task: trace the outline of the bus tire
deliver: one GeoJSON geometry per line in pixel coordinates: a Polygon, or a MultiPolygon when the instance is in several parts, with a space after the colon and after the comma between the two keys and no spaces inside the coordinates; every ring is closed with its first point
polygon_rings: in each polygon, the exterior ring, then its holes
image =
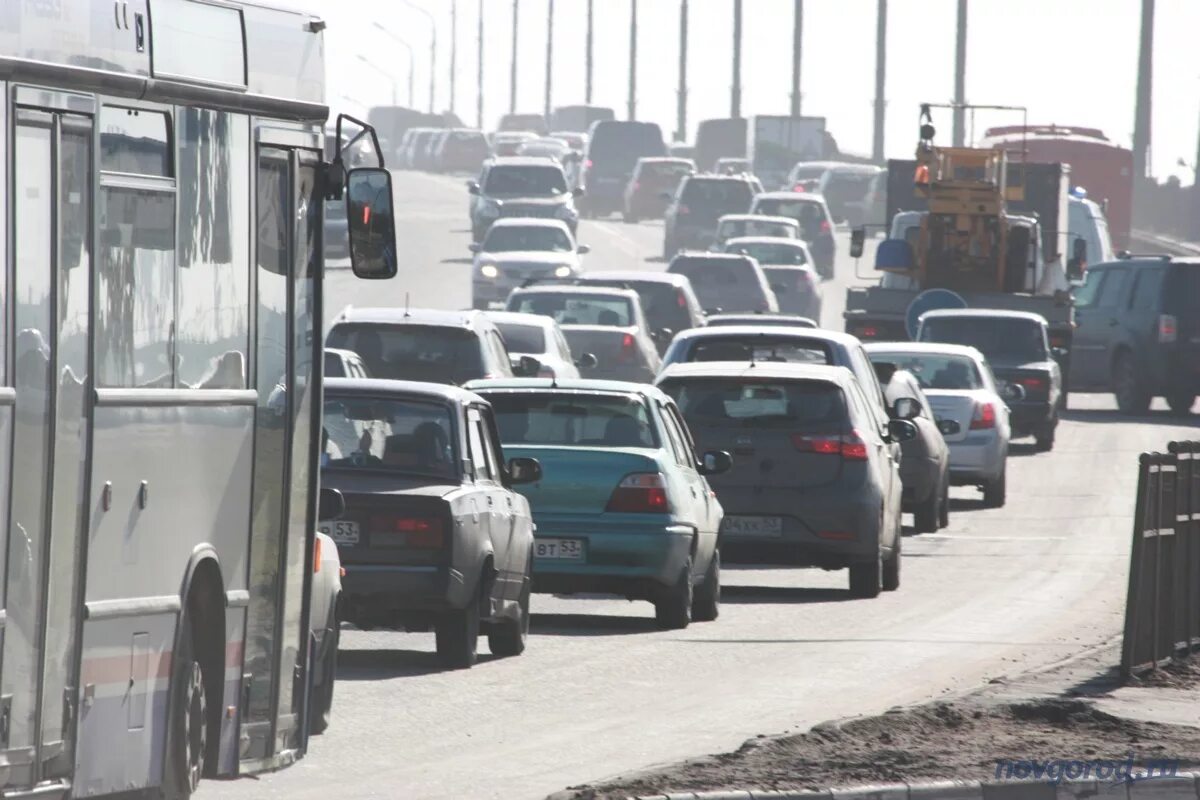
{"type": "Polygon", "coordinates": [[[205,690],[204,671],[196,649],[190,615],[185,611],[182,617],[179,644],[174,655],[171,679],[172,692],[170,717],[168,727],[162,793],[164,800],[187,800],[196,790],[204,772],[208,742],[208,698],[205,690]]]}

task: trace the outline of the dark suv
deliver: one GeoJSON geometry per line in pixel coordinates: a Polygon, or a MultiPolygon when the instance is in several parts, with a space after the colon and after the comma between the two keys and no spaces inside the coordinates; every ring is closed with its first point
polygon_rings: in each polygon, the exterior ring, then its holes
{"type": "Polygon", "coordinates": [[[680,185],[666,211],[663,258],[668,261],[681,249],[707,249],[714,241],[720,217],[727,214],[747,213],[757,193],[762,193],[762,185],[751,175],[721,176],[709,174],[687,176],[680,185]]]}
{"type": "Polygon", "coordinates": [[[1200,389],[1200,259],[1178,259],[1163,257],[1136,257],[1089,266],[1084,284],[1075,291],[1076,327],[1072,345],[1070,383],[1072,390],[1113,391],[1120,412],[1130,414],[1145,413],[1154,397],[1163,396],[1174,413],[1188,414],[1200,389]]]}

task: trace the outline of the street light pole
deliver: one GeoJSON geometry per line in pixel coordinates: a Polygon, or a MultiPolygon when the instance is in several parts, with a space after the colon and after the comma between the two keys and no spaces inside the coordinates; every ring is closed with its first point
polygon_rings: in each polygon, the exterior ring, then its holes
{"type": "Polygon", "coordinates": [[[458,0],[451,0],[451,34],[449,90],[449,110],[453,115],[456,110],[456,88],[458,28],[457,21],[457,8],[458,0]]]}
{"type": "Polygon", "coordinates": [[[478,0],[477,67],[477,101],[476,105],[477,117],[477,127],[484,131],[483,89],[484,81],[484,42],[485,38],[484,9],[484,0],[478,0]]]}
{"type": "Polygon", "coordinates": [[[738,119],[741,115],[741,76],[742,22],[742,0],[734,0],[733,43],[732,83],[731,96],[731,117],[738,119]]]}
{"type": "Polygon", "coordinates": [[[392,101],[392,105],[398,105],[397,94],[397,84],[394,75],[364,56],[359,53],[358,59],[368,66],[377,71],[388,79],[391,83],[392,101]]]}
{"type": "Polygon", "coordinates": [[[548,12],[547,25],[545,79],[544,114],[548,121],[551,114],[552,90],[553,44],[554,22],[554,0],[547,0],[547,7],[548,12]]]}
{"type": "Polygon", "coordinates": [[[687,95],[688,91],[687,74],[688,32],[689,15],[688,0],[681,0],[680,11],[680,50],[678,74],[679,83],[677,93],[677,127],[674,139],[680,142],[686,141],[687,129],[687,95]]]}
{"type": "Polygon", "coordinates": [[[877,7],[876,75],[875,86],[874,121],[874,131],[872,157],[877,162],[882,162],[884,157],[885,114],[886,54],[887,19],[887,0],[878,0],[877,7]]]}
{"type": "Polygon", "coordinates": [[[510,113],[516,113],[518,66],[519,24],[519,0],[513,0],[512,11],[512,53],[510,77],[510,113]]]}
{"type": "Polygon", "coordinates": [[[965,77],[967,53],[967,0],[958,0],[955,72],[955,89],[952,137],[953,146],[958,147],[964,146],[965,140],[965,77]]]}
{"type": "Polygon", "coordinates": [[[403,0],[405,5],[425,16],[430,25],[431,35],[430,62],[429,109],[430,114],[435,113],[435,95],[437,60],[437,21],[431,12],[409,0],[403,0]]]}
{"type": "Polygon", "coordinates": [[[585,68],[585,104],[591,105],[593,97],[593,42],[594,38],[593,19],[593,0],[587,0],[586,23],[585,68]]]}
{"type": "Polygon", "coordinates": [[[637,65],[638,4],[638,0],[630,0],[631,4],[630,46],[629,67],[628,108],[628,119],[632,120],[636,118],[637,65]]]}
{"type": "Polygon", "coordinates": [[[792,62],[791,116],[796,117],[801,116],[801,63],[803,19],[803,0],[795,0],[794,8],[792,62]]]}
{"type": "MultiPolygon", "coordinates": [[[[378,22],[374,22],[374,27],[382,32],[406,50],[408,55],[408,82],[407,86],[408,100],[408,108],[414,108],[414,87],[415,63],[414,50],[410,44],[388,28],[378,22]]],[[[395,97],[393,97],[393,105],[397,104],[395,97]]]]}

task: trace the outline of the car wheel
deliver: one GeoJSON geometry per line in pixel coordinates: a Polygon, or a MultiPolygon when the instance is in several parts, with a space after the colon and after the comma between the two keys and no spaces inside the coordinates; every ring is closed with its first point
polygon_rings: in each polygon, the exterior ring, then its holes
{"type": "Polygon", "coordinates": [[[1166,400],[1173,414],[1181,416],[1188,415],[1195,402],[1196,396],[1193,394],[1184,392],[1180,393],[1174,393],[1166,395],[1166,400]]]}
{"type": "Polygon", "coordinates": [[[880,593],[882,587],[883,573],[883,566],[882,551],[872,561],[853,564],[849,566],[849,586],[851,595],[857,598],[868,599],[877,597],[880,593]]]}
{"type": "Polygon", "coordinates": [[[672,587],[665,589],[655,603],[655,614],[658,627],[662,629],[685,629],[691,621],[691,612],[693,601],[693,589],[691,577],[692,561],[689,557],[676,582],[672,587]]]}
{"type": "Polygon", "coordinates": [[[696,589],[692,607],[692,619],[696,621],[712,621],[718,618],[720,609],[720,550],[714,550],[709,566],[702,584],[696,589]]]}
{"type": "Polygon", "coordinates": [[[897,536],[892,555],[883,561],[882,566],[881,584],[883,591],[895,591],[900,587],[902,547],[902,537],[897,536]]]}
{"type": "Polygon", "coordinates": [[[466,608],[447,612],[437,622],[435,629],[437,653],[444,666],[454,669],[468,668],[475,664],[477,659],[477,647],[480,630],[480,606],[478,591],[468,602],[466,608]]]}
{"type": "Polygon", "coordinates": [[[327,729],[330,723],[337,664],[337,658],[340,639],[340,626],[336,616],[336,600],[330,608],[325,637],[322,642],[326,649],[321,663],[322,681],[318,686],[314,686],[312,694],[314,701],[309,727],[311,735],[320,735],[327,729]]]}
{"type": "Polygon", "coordinates": [[[939,528],[945,528],[949,526],[950,509],[949,486],[948,479],[943,481],[942,491],[938,517],[938,522],[939,528]]]}
{"type": "Polygon", "coordinates": [[[1118,355],[1113,367],[1112,382],[1115,397],[1119,411],[1124,414],[1144,414],[1149,408],[1151,397],[1139,383],[1136,366],[1132,355],[1128,352],[1123,352],[1118,355]]]}
{"type": "Polygon", "coordinates": [[[1056,434],[1057,422],[1057,418],[1046,424],[1039,432],[1035,434],[1035,450],[1039,452],[1047,452],[1053,449],[1056,434]]]}
{"type": "Polygon", "coordinates": [[[185,613],[181,621],[180,645],[175,654],[172,681],[174,689],[173,705],[168,735],[163,792],[164,797],[170,800],[188,800],[196,790],[204,770],[207,750],[208,718],[207,698],[202,666],[197,656],[189,615],[185,613]]]}
{"type": "Polygon", "coordinates": [[[914,509],[914,525],[916,533],[934,533],[938,528],[938,520],[943,498],[943,493],[940,486],[930,490],[928,499],[914,509]]]}
{"type": "Polygon", "coordinates": [[[999,508],[1005,506],[1006,492],[1006,463],[1002,468],[1000,475],[996,478],[986,483],[983,488],[983,502],[985,507],[990,508],[999,508]]]}
{"type": "Polygon", "coordinates": [[[525,650],[530,621],[530,580],[527,576],[524,581],[519,602],[519,616],[517,620],[505,620],[497,625],[488,635],[489,648],[492,654],[501,657],[508,657],[520,655],[525,650]]]}

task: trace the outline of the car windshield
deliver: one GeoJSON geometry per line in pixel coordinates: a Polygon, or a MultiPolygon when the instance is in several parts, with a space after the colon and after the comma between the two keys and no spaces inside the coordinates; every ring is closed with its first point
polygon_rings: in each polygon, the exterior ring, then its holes
{"type": "Polygon", "coordinates": [[[624,297],[597,295],[528,292],[515,296],[508,310],[516,312],[538,314],[552,317],[562,325],[592,325],[626,327],[633,324],[634,314],[631,301],[624,297]]]}
{"type": "Polygon", "coordinates": [[[511,165],[493,166],[489,171],[484,191],[490,195],[539,196],[551,196],[565,193],[567,188],[564,176],[560,168],[555,166],[511,165]]]}
{"type": "Polygon", "coordinates": [[[787,265],[803,265],[808,263],[802,248],[779,243],[746,243],[744,244],[732,244],[726,247],[727,252],[731,252],[749,256],[757,260],[760,264],[787,265]]]}
{"type": "Polygon", "coordinates": [[[513,393],[482,393],[491,402],[503,445],[543,445],[573,447],[624,447],[657,448],[658,440],[643,401],[635,397],[597,394],[513,393]]]}
{"type": "Polygon", "coordinates": [[[680,379],[665,381],[661,388],[674,398],[688,422],[694,426],[716,425],[788,429],[821,430],[831,433],[838,433],[846,426],[847,412],[842,392],[838,386],[820,381],[791,380],[785,381],[711,377],[695,379],[680,379]]]}
{"type": "Polygon", "coordinates": [[[321,465],[329,469],[371,470],[451,478],[458,476],[458,461],[453,440],[450,411],[445,405],[419,400],[327,395],[324,405],[321,465]]]}
{"type": "Polygon", "coordinates": [[[1026,319],[997,317],[944,317],[923,320],[921,327],[920,341],[955,343],[974,347],[981,351],[989,361],[1027,362],[1044,360],[1046,356],[1045,339],[1041,325],[1026,319]]]}
{"type": "Polygon", "coordinates": [[[505,322],[496,322],[507,348],[510,353],[538,354],[546,352],[546,344],[545,331],[540,326],[505,322]]]}
{"type": "Polygon", "coordinates": [[[567,233],[560,228],[545,226],[493,226],[488,232],[481,248],[483,252],[506,252],[529,251],[570,252],[574,249],[567,233]]]}
{"type": "Polygon", "coordinates": [[[922,389],[943,390],[976,390],[984,387],[982,378],[974,360],[965,356],[931,353],[899,352],[895,353],[871,352],[869,357],[874,364],[892,364],[898,369],[907,371],[915,377],[922,389]]]}
{"type": "Polygon", "coordinates": [[[743,361],[832,364],[832,356],[827,343],[818,340],[801,337],[782,337],[754,333],[700,337],[688,351],[686,360],[694,362],[729,361],[743,361]]]}
{"type": "Polygon", "coordinates": [[[760,219],[740,219],[736,220],[725,220],[720,223],[718,234],[722,240],[746,236],[755,236],[789,238],[794,238],[795,226],[787,223],[760,219]]]}
{"type": "Polygon", "coordinates": [[[352,350],[360,356],[372,376],[386,379],[423,381],[447,384],[458,384],[484,375],[480,342],[473,332],[464,328],[448,326],[361,324],[344,324],[333,327],[328,336],[328,346],[352,350]]]}

